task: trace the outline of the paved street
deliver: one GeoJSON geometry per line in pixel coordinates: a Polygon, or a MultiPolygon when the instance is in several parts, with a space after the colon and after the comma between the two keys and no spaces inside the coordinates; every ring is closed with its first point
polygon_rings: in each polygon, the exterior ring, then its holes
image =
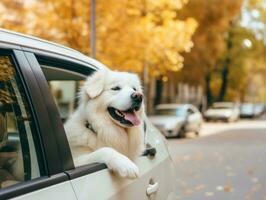
{"type": "Polygon", "coordinates": [[[192,134],[189,139],[168,139],[169,149],[176,166],[176,199],[202,200],[204,199],[227,200],[266,200],[266,116],[255,120],[242,120],[238,122],[228,124],[220,122],[214,123],[208,123],[203,125],[200,138],[194,138],[192,134]]]}

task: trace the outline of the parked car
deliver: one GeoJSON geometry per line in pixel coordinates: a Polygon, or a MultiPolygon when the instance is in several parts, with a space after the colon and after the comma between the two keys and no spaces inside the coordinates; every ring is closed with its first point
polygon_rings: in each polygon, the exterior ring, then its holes
{"type": "Polygon", "coordinates": [[[76,93],[83,80],[94,71],[105,67],[104,65],[72,49],[47,41],[0,29],[0,187],[0,199],[15,199],[24,200],[29,199],[40,200],[55,199],[74,200],[97,199],[148,199],[152,197],[158,199],[169,199],[174,198],[173,188],[174,184],[173,163],[169,155],[164,139],[156,128],[146,120],[146,134],[149,145],[145,155],[140,156],[136,162],[140,171],[140,177],[134,180],[124,179],[110,173],[104,163],[92,163],[79,167],[74,166],[70,148],[63,125],[64,121],[77,105],[76,93]],[[152,154],[146,153],[151,149],[152,154]]]}
{"type": "Polygon", "coordinates": [[[213,104],[213,106],[208,109],[207,110],[204,115],[206,121],[215,120],[223,120],[229,122],[237,121],[239,119],[240,113],[240,109],[238,104],[237,103],[227,102],[217,102],[213,104]]]}
{"type": "Polygon", "coordinates": [[[163,104],[156,106],[155,115],[151,116],[149,116],[150,121],[167,137],[175,137],[179,136],[181,137],[185,137],[187,132],[194,132],[198,135],[201,127],[202,121],[202,116],[198,109],[194,106],[189,104],[163,104]]]}
{"type": "Polygon", "coordinates": [[[241,103],[240,112],[240,117],[243,118],[252,118],[256,116],[256,111],[255,107],[256,108],[255,104],[251,103],[243,103],[242,105],[241,103]]]}
{"type": "Polygon", "coordinates": [[[262,103],[256,103],[254,106],[255,117],[256,115],[257,117],[261,115],[265,112],[265,105],[262,103]]]}

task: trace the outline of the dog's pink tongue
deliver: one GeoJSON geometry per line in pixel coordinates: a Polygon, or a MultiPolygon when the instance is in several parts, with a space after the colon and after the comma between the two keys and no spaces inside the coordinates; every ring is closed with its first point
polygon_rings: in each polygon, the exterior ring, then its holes
{"type": "Polygon", "coordinates": [[[139,125],[140,124],[140,120],[137,115],[133,112],[134,113],[128,112],[123,112],[125,119],[129,121],[135,126],[139,125]]]}

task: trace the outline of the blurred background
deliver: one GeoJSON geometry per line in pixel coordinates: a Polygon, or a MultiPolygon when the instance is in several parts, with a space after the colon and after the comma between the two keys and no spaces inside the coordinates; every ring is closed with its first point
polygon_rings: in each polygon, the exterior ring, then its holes
{"type": "Polygon", "coordinates": [[[36,36],[68,46],[96,58],[113,69],[137,72],[143,78],[149,113],[153,113],[155,104],[164,103],[191,103],[202,109],[216,101],[225,101],[263,103],[266,99],[266,92],[264,88],[266,71],[265,62],[265,12],[266,3],[262,0],[158,0],[111,0],[107,2],[103,0],[0,0],[0,27],[36,36]]]}
{"type": "Polygon", "coordinates": [[[177,178],[176,199],[266,199],[266,175],[265,171],[266,161],[266,58],[266,0],[102,0],[0,0],[0,27],[7,29],[35,36],[65,45],[77,50],[102,62],[112,69],[138,73],[143,82],[148,114],[150,119],[168,139],[169,149],[176,164],[177,178]]]}

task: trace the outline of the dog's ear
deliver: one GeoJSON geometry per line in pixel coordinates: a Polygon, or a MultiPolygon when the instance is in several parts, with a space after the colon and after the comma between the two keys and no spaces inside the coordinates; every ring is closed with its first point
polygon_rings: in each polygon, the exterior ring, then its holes
{"type": "Polygon", "coordinates": [[[97,97],[103,90],[104,88],[105,79],[107,72],[107,70],[100,70],[95,72],[90,76],[88,77],[84,86],[85,86],[85,90],[90,99],[97,97]]]}

